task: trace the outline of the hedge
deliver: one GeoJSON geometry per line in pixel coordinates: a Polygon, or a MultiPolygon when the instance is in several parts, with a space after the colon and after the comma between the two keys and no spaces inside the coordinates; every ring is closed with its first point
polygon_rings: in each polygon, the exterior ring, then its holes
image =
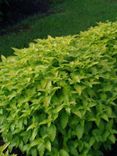
{"type": "Polygon", "coordinates": [[[49,36],[48,39],[40,39],[36,40],[36,43],[30,43],[29,48],[19,49],[15,49],[15,56],[6,57],[2,56],[2,61],[0,64],[0,128],[4,141],[9,144],[9,151],[14,147],[19,147],[21,151],[27,155],[38,156],[99,156],[103,155],[103,150],[111,148],[111,145],[116,142],[117,126],[117,22],[109,23],[100,23],[98,26],[90,28],[88,31],[82,32],[78,35],[62,37],[57,37],[53,38],[49,36]]]}

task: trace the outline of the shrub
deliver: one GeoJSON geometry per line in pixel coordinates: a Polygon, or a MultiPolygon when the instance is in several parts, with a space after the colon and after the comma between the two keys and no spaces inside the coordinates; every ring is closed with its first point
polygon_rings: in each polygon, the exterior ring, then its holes
{"type": "Polygon", "coordinates": [[[116,124],[117,120],[117,39],[117,22],[113,23],[103,23],[82,33],[81,31],[80,35],[53,38],[49,37],[46,39],[35,41],[38,43],[31,43],[29,47],[20,50],[15,49],[15,56],[13,56],[6,58],[2,55],[2,61],[0,65],[0,120],[1,122],[0,127],[4,141],[10,143],[9,148],[18,147],[28,155],[53,156],[101,156],[101,150],[109,148],[115,143],[117,130],[116,124]]]}

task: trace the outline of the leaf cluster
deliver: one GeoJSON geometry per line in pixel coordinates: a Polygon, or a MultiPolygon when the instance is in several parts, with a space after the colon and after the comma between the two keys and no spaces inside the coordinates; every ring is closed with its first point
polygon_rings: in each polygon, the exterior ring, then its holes
{"type": "Polygon", "coordinates": [[[0,147],[0,156],[17,156],[14,154],[9,154],[9,150],[8,152],[7,148],[9,144],[5,144],[1,146],[0,147]]]}

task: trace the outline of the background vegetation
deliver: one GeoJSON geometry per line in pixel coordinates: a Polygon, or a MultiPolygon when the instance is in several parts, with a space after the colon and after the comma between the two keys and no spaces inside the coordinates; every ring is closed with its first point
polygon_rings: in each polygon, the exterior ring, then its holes
{"type": "Polygon", "coordinates": [[[88,0],[82,0],[84,1],[78,0],[61,0],[57,0],[57,4],[56,2],[52,7],[51,5],[51,9],[48,14],[49,15],[44,15],[40,17],[40,15],[36,15],[25,20],[16,25],[11,28],[8,29],[4,31],[10,34],[0,36],[0,54],[8,55],[12,55],[13,53],[12,47],[23,48],[23,47],[27,47],[29,42],[33,41],[34,39],[41,38],[45,38],[49,35],[56,36],[66,35],[79,33],[79,32],[84,30],[88,28],[89,26],[96,25],[97,22],[101,21],[112,20],[110,21],[116,20],[117,16],[117,1],[113,0],[92,0],[94,1],[88,0]]]}

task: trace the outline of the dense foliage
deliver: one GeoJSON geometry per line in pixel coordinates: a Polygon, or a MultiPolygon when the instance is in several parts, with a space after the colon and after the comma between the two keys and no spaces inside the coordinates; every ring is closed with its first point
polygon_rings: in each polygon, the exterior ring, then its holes
{"type": "Polygon", "coordinates": [[[7,151],[8,144],[4,144],[6,145],[0,146],[0,156],[18,156],[14,154],[10,154],[8,150],[7,151]]]}
{"type": "Polygon", "coordinates": [[[0,127],[4,141],[9,144],[10,151],[14,147],[19,147],[22,152],[26,152],[27,155],[38,156],[36,155],[45,156],[101,156],[101,150],[110,148],[112,144],[116,142],[117,126],[116,127],[117,119],[117,42],[117,22],[113,23],[109,23],[101,24],[85,32],[81,32],[80,35],[53,38],[49,37],[46,39],[35,41],[38,43],[31,43],[29,47],[20,50],[15,49],[15,56],[13,56],[6,58],[2,55],[2,61],[0,64],[0,127]]]}

